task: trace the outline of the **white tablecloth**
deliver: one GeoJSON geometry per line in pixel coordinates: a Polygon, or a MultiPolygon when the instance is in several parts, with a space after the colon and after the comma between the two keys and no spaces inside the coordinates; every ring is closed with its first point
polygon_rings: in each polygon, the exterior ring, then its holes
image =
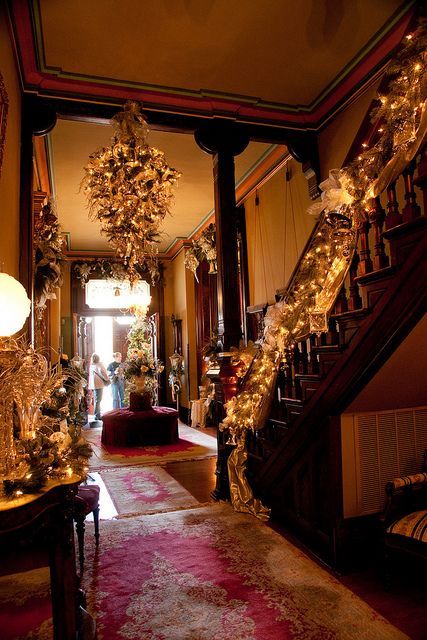
{"type": "Polygon", "coordinates": [[[205,427],[205,422],[209,407],[210,402],[210,398],[205,399],[193,400],[191,401],[191,424],[193,427],[198,425],[203,428],[205,427]]]}

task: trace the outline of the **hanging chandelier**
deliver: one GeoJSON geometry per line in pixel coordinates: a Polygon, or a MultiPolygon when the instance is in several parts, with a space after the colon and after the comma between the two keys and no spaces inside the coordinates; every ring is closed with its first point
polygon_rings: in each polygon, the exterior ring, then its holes
{"type": "Polygon", "coordinates": [[[138,103],[130,101],[125,104],[124,109],[112,118],[114,133],[111,146],[95,151],[89,158],[82,183],[90,210],[90,218],[101,222],[101,232],[106,235],[109,243],[127,266],[130,281],[135,282],[140,276],[137,270],[145,269],[149,272],[153,283],[159,276],[157,258],[161,223],[168,212],[173,195],[172,190],[181,174],[167,164],[163,152],[148,145],[147,138],[149,130],[138,103]]]}

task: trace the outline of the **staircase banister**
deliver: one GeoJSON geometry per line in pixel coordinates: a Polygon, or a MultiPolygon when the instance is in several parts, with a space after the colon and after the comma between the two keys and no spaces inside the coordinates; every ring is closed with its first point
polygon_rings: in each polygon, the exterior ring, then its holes
{"type": "MultiPolygon", "coordinates": [[[[370,313],[370,322],[364,322],[349,346],[305,405],[303,414],[297,418],[287,436],[266,462],[255,482],[256,489],[263,493],[278,481],[274,468],[280,466],[280,476],[290,467],[305,445],[315,424],[325,416],[341,414],[384,363],[396,347],[412,329],[426,311],[427,305],[427,233],[423,237],[396,275],[387,294],[382,297],[370,313]]],[[[421,218],[416,221],[416,226],[427,229],[427,218],[421,218]]]]}

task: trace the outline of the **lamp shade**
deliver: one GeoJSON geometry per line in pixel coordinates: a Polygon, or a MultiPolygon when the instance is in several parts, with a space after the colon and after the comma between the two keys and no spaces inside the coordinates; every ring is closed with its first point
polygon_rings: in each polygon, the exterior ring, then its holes
{"type": "Polygon", "coordinates": [[[22,328],[30,312],[31,304],[23,285],[11,276],[5,273],[0,273],[0,337],[4,337],[11,336],[22,328]]]}

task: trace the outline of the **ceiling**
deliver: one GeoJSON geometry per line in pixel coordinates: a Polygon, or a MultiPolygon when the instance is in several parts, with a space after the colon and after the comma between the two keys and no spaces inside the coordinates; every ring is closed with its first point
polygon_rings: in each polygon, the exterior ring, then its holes
{"type": "Polygon", "coordinates": [[[127,98],[139,99],[148,108],[231,117],[244,121],[318,125],[336,106],[349,98],[369,77],[380,69],[400,40],[417,0],[263,0],[158,0],[151,2],[136,0],[7,0],[25,87],[42,95],[76,96],[120,103],[127,98]]]}
{"type": "MultiPolygon", "coordinates": [[[[416,4],[415,0],[266,0],[160,0],[151,3],[137,0],[6,0],[25,92],[40,98],[60,100],[69,104],[116,105],[118,109],[126,99],[139,99],[146,114],[155,115],[206,118],[225,118],[256,127],[267,125],[300,131],[318,129],[379,74],[403,36],[416,4]]],[[[108,248],[95,223],[89,223],[85,200],[79,188],[88,155],[111,141],[111,127],[104,125],[60,119],[49,137],[48,148],[60,222],[70,235],[71,248],[77,251],[100,250],[108,248]]],[[[165,221],[161,252],[166,252],[177,238],[190,236],[203,222],[213,206],[212,159],[199,150],[192,135],[152,130],[148,143],[164,151],[168,163],[182,172],[171,215],[165,221]]],[[[270,145],[252,141],[247,150],[236,158],[236,179],[248,173],[268,152],[270,145]]],[[[260,135],[259,140],[272,140],[260,135]]]]}

